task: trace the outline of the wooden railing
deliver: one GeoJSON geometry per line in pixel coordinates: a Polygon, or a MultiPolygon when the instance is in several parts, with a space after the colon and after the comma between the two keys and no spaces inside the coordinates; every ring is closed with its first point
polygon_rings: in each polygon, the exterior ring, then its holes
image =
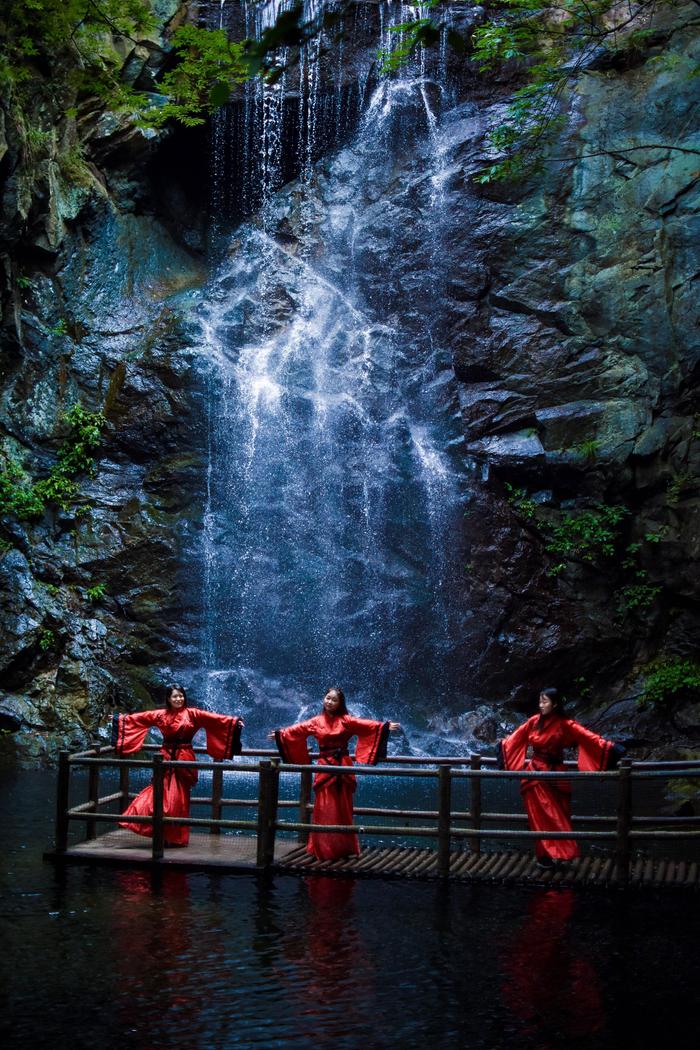
{"type": "MultiPolygon", "coordinates": [[[[208,761],[180,762],[166,760],[155,746],[149,746],[151,759],[116,758],[112,748],[100,748],[75,754],[59,753],[55,848],[57,856],[67,852],[70,821],[85,821],[87,840],[96,838],[98,823],[115,823],[135,795],[129,788],[130,769],[148,769],[153,777],[154,816],[129,816],[129,823],[152,824],[152,857],[155,862],[163,857],[165,824],[207,828],[210,835],[220,835],[222,830],[247,831],[257,838],[257,866],[264,871],[273,864],[277,832],[296,832],[300,842],[306,842],[309,832],[320,827],[309,822],[314,765],[282,764],[275,751],[249,750],[231,764],[208,761]],[[174,767],[212,773],[211,796],[193,796],[190,804],[210,806],[210,817],[166,817],[162,811],[165,770],[174,767]],[[223,795],[226,774],[246,774],[258,779],[256,797],[240,799],[223,795]],[[87,767],[87,801],[70,807],[71,771],[87,767]],[[119,790],[100,797],[100,771],[116,767],[119,771],[119,790]],[[296,799],[280,799],[280,776],[299,775],[299,793],[296,799]],[[256,809],[256,820],[233,819],[221,816],[226,808],[256,809]],[[297,820],[279,819],[289,809],[296,810],[297,820]],[[119,812],[105,812],[104,807],[116,804],[119,812]]],[[[389,777],[435,781],[435,810],[356,806],[353,825],[324,825],[325,830],[388,837],[430,839],[436,842],[439,875],[448,876],[452,844],[465,843],[472,852],[480,852],[483,839],[529,843],[536,838],[589,840],[614,847],[617,884],[626,884],[632,847],[641,841],[666,842],[700,839],[700,816],[641,815],[633,813],[633,784],[644,780],[700,777],[700,761],[632,762],[625,759],[615,771],[581,772],[567,762],[566,780],[602,780],[616,786],[616,814],[574,816],[572,831],[539,833],[517,827],[527,821],[517,793],[513,790],[514,811],[502,812],[482,810],[482,786],[491,781],[508,781],[562,779],[562,771],[544,772],[503,771],[495,768],[495,760],[474,754],[466,758],[391,756],[387,766],[337,766],[333,773],[363,777],[389,777]],[[453,810],[453,791],[465,779],[469,786],[469,810],[453,810]],[[363,816],[390,818],[394,823],[361,823],[363,816]]]]}

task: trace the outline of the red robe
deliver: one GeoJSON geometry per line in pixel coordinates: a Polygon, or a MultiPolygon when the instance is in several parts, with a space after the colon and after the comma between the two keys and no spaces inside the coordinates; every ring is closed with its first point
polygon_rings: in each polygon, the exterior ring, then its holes
{"type": "MultiPolygon", "coordinates": [[[[350,715],[328,715],[325,711],[315,717],[276,732],[275,737],[283,761],[295,764],[310,764],[307,737],[314,737],[319,743],[318,766],[354,765],[347,748],[349,741],[355,735],[358,739],[355,762],[373,765],[385,757],[390,723],[357,718],[350,715]]],[[[351,774],[336,775],[320,770],[314,778],[315,798],[311,823],[349,825],[353,823],[353,795],[356,785],[356,777],[351,774]]],[[[359,839],[355,833],[329,833],[311,832],[306,850],[320,860],[332,860],[352,854],[360,854],[359,839]]]]}
{"type": "MultiPolygon", "coordinates": [[[[215,760],[229,759],[241,751],[240,739],[241,727],[240,719],[194,708],[186,707],[178,711],[167,708],[127,715],[121,714],[113,716],[112,742],[118,754],[123,755],[140,751],[149,728],[156,727],[163,735],[162,755],[168,760],[195,761],[191,740],[201,727],[206,731],[207,753],[215,760]]],[[[197,770],[190,768],[180,769],[168,768],[164,776],[164,816],[185,817],[189,815],[190,793],[198,778],[197,770]]],[[[132,802],[123,815],[153,816],[153,786],[149,785],[132,802]]],[[[164,842],[170,845],[185,846],[189,840],[190,828],[185,825],[168,826],[164,825],[164,842]]],[[[120,821],[120,826],[141,835],[152,836],[152,827],[144,823],[131,823],[120,821]]]]}
{"type": "MultiPolygon", "coordinates": [[[[546,771],[563,770],[563,749],[578,746],[578,768],[582,771],[605,770],[615,765],[622,749],[574,721],[554,712],[546,716],[534,715],[505,739],[499,742],[499,765],[506,770],[537,770],[546,771]],[[532,749],[531,757],[527,757],[528,746],[532,749]]],[[[550,779],[539,781],[533,778],[521,781],[521,791],[528,817],[529,826],[532,831],[571,831],[571,783],[565,780],[550,779]]],[[[558,860],[570,860],[580,855],[576,840],[558,839],[537,839],[535,847],[537,856],[546,856],[558,860]]]]}

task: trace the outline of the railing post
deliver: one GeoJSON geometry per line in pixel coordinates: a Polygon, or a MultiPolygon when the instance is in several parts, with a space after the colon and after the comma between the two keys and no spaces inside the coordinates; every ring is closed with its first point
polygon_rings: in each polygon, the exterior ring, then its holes
{"type": "Polygon", "coordinates": [[[627,887],[629,875],[630,849],[629,833],[631,825],[631,761],[627,759],[622,759],[618,769],[617,839],[616,848],[616,881],[619,886],[627,887]]]}
{"type": "MultiPolygon", "coordinates": [[[[223,789],[223,769],[220,763],[216,762],[212,777],[212,804],[211,815],[213,820],[220,820],[222,816],[222,804],[221,804],[223,789]]],[[[209,831],[210,835],[221,835],[221,830],[220,826],[210,826],[209,831]]]]}
{"type": "MultiPolygon", "coordinates": [[[[300,823],[308,823],[309,814],[308,809],[311,797],[312,787],[312,774],[311,770],[303,770],[300,776],[300,785],[299,808],[298,818],[300,823]]],[[[298,842],[305,845],[308,841],[309,831],[300,831],[298,834],[298,842]]]]}
{"type": "MultiPolygon", "coordinates": [[[[482,778],[479,776],[470,777],[470,793],[471,797],[470,816],[470,822],[472,827],[480,830],[482,821],[481,815],[482,811],[482,778]]],[[[469,839],[469,845],[472,852],[480,855],[481,849],[481,836],[474,836],[469,839]]],[[[470,766],[471,770],[476,771],[480,770],[482,765],[481,755],[477,754],[470,754],[470,766]]]]}
{"type": "Polygon", "coordinates": [[[120,798],[119,802],[120,812],[123,812],[129,806],[129,784],[130,768],[127,764],[119,767],[119,782],[120,798]]]}
{"type": "Polygon", "coordinates": [[[438,771],[439,809],[438,824],[438,874],[442,877],[449,876],[450,858],[451,797],[451,767],[447,764],[441,764],[438,771]]]}
{"type": "Polygon", "coordinates": [[[257,848],[257,868],[264,870],[268,870],[274,860],[274,854],[279,786],[279,765],[278,761],[261,760],[259,764],[259,786],[257,848]]]}
{"type": "MultiPolygon", "coordinates": [[[[97,765],[90,765],[88,775],[88,801],[90,802],[92,811],[96,812],[98,808],[100,773],[100,767],[97,765]]],[[[92,840],[96,838],[96,821],[87,819],[86,824],[86,840],[92,840]]],[[[100,751],[100,747],[95,748],[96,756],[99,757],[100,751]]]]}
{"type": "Polygon", "coordinates": [[[68,837],[68,828],[69,822],[67,814],[69,805],[70,771],[69,754],[68,750],[61,750],[58,757],[58,774],[56,808],[55,835],[55,853],[63,854],[67,851],[68,837]]]}
{"type": "Polygon", "coordinates": [[[153,812],[152,835],[152,860],[157,861],[162,859],[164,850],[164,826],[163,822],[164,796],[164,780],[163,757],[160,753],[153,756],[153,812]]]}

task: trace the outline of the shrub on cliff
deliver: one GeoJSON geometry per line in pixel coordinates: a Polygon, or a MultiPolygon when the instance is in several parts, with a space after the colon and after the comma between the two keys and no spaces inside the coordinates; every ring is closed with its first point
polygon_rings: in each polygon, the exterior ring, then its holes
{"type": "Polygon", "coordinates": [[[87,411],[78,402],[63,417],[69,428],[69,433],[58,452],[57,462],[46,477],[33,482],[13,456],[3,453],[5,461],[0,473],[0,514],[10,516],[23,521],[31,521],[41,517],[48,506],[55,505],[67,510],[79,494],[78,478],[82,475],[93,476],[96,470],[96,461],[93,454],[100,442],[105,419],[102,413],[87,411]]]}

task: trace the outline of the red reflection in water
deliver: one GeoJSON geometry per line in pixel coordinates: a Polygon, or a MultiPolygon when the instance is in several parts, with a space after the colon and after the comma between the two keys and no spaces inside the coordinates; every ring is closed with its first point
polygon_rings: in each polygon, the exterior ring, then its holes
{"type": "MultiPolygon", "coordinates": [[[[530,903],[528,917],[512,942],[505,964],[507,982],[503,988],[503,997],[510,1010],[524,1022],[524,1034],[547,1038],[579,1038],[591,1035],[603,1029],[605,1018],[599,978],[591,962],[581,957],[572,945],[569,924],[575,905],[574,891],[547,890],[537,894],[530,903]]],[[[544,1048],[556,1044],[548,1042],[538,1044],[544,1048]]]]}
{"type": "Polygon", "coordinates": [[[353,896],[355,888],[355,880],[320,876],[304,879],[308,902],[293,930],[286,932],[282,950],[284,959],[292,965],[292,971],[280,975],[280,982],[287,985],[296,1017],[298,1033],[317,1046],[365,1026],[367,1022],[366,1001],[374,995],[373,966],[363,947],[357,926],[353,896]]]}
{"type": "Polygon", "coordinates": [[[234,989],[234,979],[223,942],[207,923],[203,930],[194,925],[188,872],[172,870],[164,874],[156,892],[149,875],[137,872],[118,872],[115,878],[120,891],[115,895],[111,941],[118,992],[116,999],[120,1016],[120,1028],[129,1036],[138,1035],[140,1047],[148,1048],[166,1044],[198,1046],[211,1023],[206,992],[199,973],[201,958],[206,958],[208,966],[217,974],[217,984],[224,982],[234,989]]]}

